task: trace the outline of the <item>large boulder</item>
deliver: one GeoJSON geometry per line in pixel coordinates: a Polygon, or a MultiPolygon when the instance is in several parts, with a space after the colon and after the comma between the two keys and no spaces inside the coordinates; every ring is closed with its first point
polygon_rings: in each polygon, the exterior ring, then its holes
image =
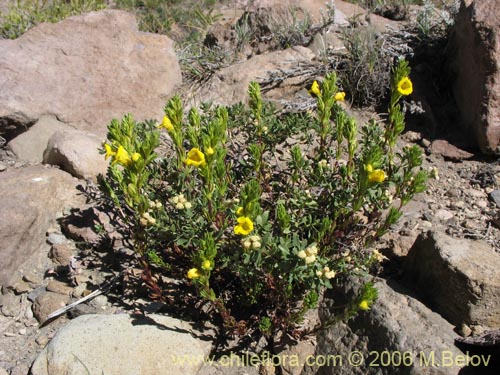
{"type": "Polygon", "coordinates": [[[453,92],[465,126],[468,132],[475,140],[480,149],[485,153],[500,152],[500,19],[500,2],[488,0],[461,0],[461,5],[448,48],[449,54],[450,67],[455,79],[453,86],[453,92]]]}
{"type": "Polygon", "coordinates": [[[81,194],[75,187],[79,183],[76,179],[61,170],[39,166],[33,166],[23,169],[10,169],[0,174],[0,205],[1,209],[0,222],[0,284],[8,283],[16,271],[28,271],[35,267],[32,263],[41,262],[47,258],[49,247],[45,242],[47,229],[56,224],[56,218],[61,216],[65,208],[83,205],[85,201],[81,194]]]}
{"type": "Polygon", "coordinates": [[[136,119],[160,118],[164,104],[176,85],[181,84],[181,71],[175,54],[172,40],[165,36],[140,32],[135,17],[127,12],[115,10],[105,10],[68,18],[61,22],[40,24],[15,40],[0,40],[0,133],[8,140],[19,134],[45,114],[51,114],[60,121],[102,137],[106,135],[106,126],[112,118],[121,118],[124,113],[132,113],[136,119]]]}
{"type": "Polygon", "coordinates": [[[481,325],[493,328],[500,328],[500,255],[496,252],[485,242],[463,239],[456,239],[439,232],[431,231],[419,236],[407,256],[404,267],[407,284],[418,291],[426,303],[438,312],[449,321],[458,326],[464,323],[470,325],[481,325]]]}
{"type": "Polygon", "coordinates": [[[188,375],[197,373],[211,349],[211,342],[199,339],[200,333],[193,330],[189,324],[167,316],[153,315],[149,316],[118,314],[116,315],[86,315],[78,317],[60,330],[35,361],[31,369],[31,375],[58,375],[63,374],[72,375],[89,374],[124,375],[175,375],[179,374],[188,375]]]}
{"type": "MultiPolygon", "coordinates": [[[[347,323],[339,322],[328,328],[320,331],[317,338],[317,347],[315,355],[301,374],[334,375],[386,375],[407,374],[458,375],[461,366],[456,364],[455,358],[464,358],[465,356],[453,343],[458,336],[453,331],[453,326],[410,295],[409,291],[396,283],[379,280],[374,283],[378,291],[378,298],[370,310],[361,312],[347,323]]],[[[331,306],[342,306],[359,293],[360,283],[355,279],[351,279],[331,292],[325,300],[324,307],[320,309],[320,317],[325,322],[330,321],[336,312],[331,306]]]]}

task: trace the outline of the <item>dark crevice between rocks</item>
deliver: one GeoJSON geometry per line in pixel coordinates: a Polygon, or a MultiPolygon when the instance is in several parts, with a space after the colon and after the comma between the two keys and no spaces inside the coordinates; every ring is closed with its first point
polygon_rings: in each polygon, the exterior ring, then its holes
{"type": "Polygon", "coordinates": [[[5,140],[5,144],[19,135],[26,131],[38,121],[38,119],[28,117],[24,114],[20,113],[16,113],[5,117],[0,117],[0,136],[5,140]]]}

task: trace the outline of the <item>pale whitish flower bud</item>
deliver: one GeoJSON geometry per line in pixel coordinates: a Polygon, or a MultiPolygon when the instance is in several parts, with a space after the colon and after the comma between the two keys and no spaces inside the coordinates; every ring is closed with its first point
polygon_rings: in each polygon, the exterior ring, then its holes
{"type": "Polygon", "coordinates": [[[176,209],[182,210],[184,207],[184,203],[180,202],[178,202],[175,206],[176,209]]]}
{"type": "Polygon", "coordinates": [[[350,250],[347,250],[343,252],[342,253],[341,255],[344,257],[346,257],[350,254],[350,250]]]}
{"type": "Polygon", "coordinates": [[[437,167],[430,167],[429,170],[430,176],[435,179],[438,180],[439,180],[439,172],[437,167]]]}
{"type": "Polygon", "coordinates": [[[316,260],[316,256],[314,255],[310,255],[312,256],[306,256],[305,258],[305,262],[306,264],[310,264],[314,262],[316,260]]]}
{"type": "Polygon", "coordinates": [[[318,251],[317,247],[316,245],[312,245],[305,249],[307,255],[309,256],[313,255],[317,255],[318,251]]]}
{"type": "Polygon", "coordinates": [[[319,161],[318,164],[319,166],[325,168],[323,167],[327,167],[328,163],[327,160],[323,159],[319,161]]]}
{"type": "Polygon", "coordinates": [[[184,208],[189,209],[193,206],[192,205],[191,202],[185,202],[184,204],[184,208]]]}
{"type": "Polygon", "coordinates": [[[268,132],[268,127],[267,126],[263,126],[262,129],[263,132],[266,133],[268,132]]]}
{"type": "Polygon", "coordinates": [[[257,241],[252,243],[252,247],[255,249],[257,249],[261,247],[261,243],[257,241]]]}
{"type": "Polygon", "coordinates": [[[150,200],[148,203],[150,208],[156,208],[156,204],[155,202],[150,200]]]}
{"type": "Polygon", "coordinates": [[[147,226],[149,222],[148,221],[146,218],[142,217],[140,220],[140,224],[143,226],[147,226]]]}
{"type": "Polygon", "coordinates": [[[376,249],[375,248],[372,252],[372,256],[377,262],[381,262],[386,259],[388,259],[387,257],[382,254],[376,249]]]}
{"type": "Polygon", "coordinates": [[[149,220],[148,220],[151,225],[154,225],[156,222],[157,221],[153,218],[149,218],[149,220]]]}
{"type": "Polygon", "coordinates": [[[312,197],[310,190],[307,189],[304,191],[307,197],[310,198],[312,197]]]}
{"type": "Polygon", "coordinates": [[[158,200],[156,200],[155,203],[156,208],[158,209],[162,208],[162,203],[158,200]]]}
{"type": "Polygon", "coordinates": [[[179,196],[176,196],[170,199],[171,203],[175,204],[179,203],[179,196]]]}
{"type": "Polygon", "coordinates": [[[244,241],[243,242],[243,247],[246,249],[250,249],[251,245],[252,247],[252,242],[248,239],[244,241]]]}
{"type": "Polygon", "coordinates": [[[322,271],[316,271],[316,275],[319,277],[322,277],[323,273],[322,271]]]}
{"type": "Polygon", "coordinates": [[[350,256],[346,256],[345,259],[346,262],[351,262],[352,258],[350,256]]]}
{"type": "Polygon", "coordinates": [[[297,254],[298,257],[302,259],[305,259],[307,256],[306,252],[304,250],[300,250],[297,254]]]}
{"type": "Polygon", "coordinates": [[[328,271],[324,273],[325,278],[327,279],[331,279],[335,277],[336,275],[335,271],[328,271]]]}
{"type": "Polygon", "coordinates": [[[261,240],[260,236],[256,235],[253,235],[249,237],[250,240],[254,242],[259,242],[261,240]]]}

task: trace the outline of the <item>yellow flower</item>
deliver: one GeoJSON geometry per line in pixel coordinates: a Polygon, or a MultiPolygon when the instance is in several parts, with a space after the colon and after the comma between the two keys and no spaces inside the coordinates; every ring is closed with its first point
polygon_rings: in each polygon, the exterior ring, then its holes
{"type": "Polygon", "coordinates": [[[202,152],[197,148],[193,148],[188,152],[186,161],[185,161],[187,165],[191,165],[196,167],[200,167],[205,165],[206,164],[205,160],[205,156],[203,152],[202,152]]]}
{"type": "Polygon", "coordinates": [[[319,96],[321,96],[321,93],[318,82],[315,80],[312,85],[308,92],[312,95],[319,96]]]}
{"type": "Polygon", "coordinates": [[[161,128],[165,128],[169,132],[174,130],[174,128],[172,124],[170,119],[165,115],[163,118],[162,122],[159,127],[161,128]]]}
{"type": "Polygon", "coordinates": [[[116,152],[114,152],[110,144],[104,144],[105,149],[106,153],[105,156],[105,160],[106,160],[110,157],[114,157],[116,154],[116,152]]]}
{"type": "Polygon", "coordinates": [[[203,261],[202,265],[202,269],[206,270],[210,270],[212,266],[210,261],[208,260],[204,260],[206,261],[203,261]]]}
{"type": "Polygon", "coordinates": [[[141,157],[142,156],[138,153],[133,153],[131,158],[133,158],[131,159],[135,162],[138,161],[141,157]]]}
{"type": "Polygon", "coordinates": [[[213,148],[212,147],[208,147],[206,150],[206,155],[210,156],[214,154],[215,152],[213,148]]]}
{"type": "Polygon", "coordinates": [[[238,207],[237,211],[236,209],[236,214],[238,217],[243,215],[244,211],[244,208],[242,207],[238,207]]]}
{"type": "Polygon", "coordinates": [[[342,91],[343,92],[337,92],[335,95],[334,99],[337,101],[344,101],[345,99],[346,93],[342,91]]]}
{"type": "Polygon", "coordinates": [[[358,306],[360,309],[365,311],[370,309],[370,308],[369,304],[367,300],[362,300],[359,304],[358,306]]]}
{"type": "Polygon", "coordinates": [[[403,77],[397,84],[397,90],[400,94],[405,96],[409,95],[413,92],[413,88],[411,80],[407,77],[403,77]]]}
{"type": "Polygon", "coordinates": [[[368,176],[368,180],[371,182],[376,182],[380,183],[384,181],[386,178],[385,172],[384,171],[380,169],[376,169],[371,172],[369,172],[368,176]]]}
{"type": "Polygon", "coordinates": [[[112,164],[117,163],[122,164],[120,165],[126,166],[130,165],[131,161],[132,161],[129,154],[125,149],[124,147],[120,145],[117,150],[113,160],[112,164]]]}
{"type": "Polygon", "coordinates": [[[234,227],[234,233],[238,235],[247,235],[251,232],[253,231],[254,227],[252,220],[248,217],[246,217],[242,216],[237,219],[238,225],[234,227]]]}
{"type": "Polygon", "coordinates": [[[200,277],[201,276],[198,269],[196,268],[191,268],[187,273],[187,278],[191,279],[195,279],[200,277]]]}

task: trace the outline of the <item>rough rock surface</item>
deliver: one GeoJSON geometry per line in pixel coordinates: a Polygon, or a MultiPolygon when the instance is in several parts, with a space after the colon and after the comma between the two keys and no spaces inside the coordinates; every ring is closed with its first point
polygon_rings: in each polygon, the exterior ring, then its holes
{"type": "MultiPolygon", "coordinates": [[[[248,98],[248,86],[251,81],[262,81],[273,71],[284,70],[299,66],[302,63],[311,63],[315,55],[308,48],[302,47],[294,47],[285,50],[267,53],[262,55],[257,55],[246,61],[232,65],[219,71],[207,82],[203,86],[200,90],[190,93],[187,99],[190,101],[190,105],[196,105],[203,101],[212,101],[217,104],[226,105],[231,105],[240,102],[245,102],[248,98]]],[[[267,92],[265,96],[269,99],[276,97],[282,97],[285,92],[278,89],[267,92]]],[[[284,86],[297,91],[303,88],[303,85],[298,85],[298,89],[292,85],[293,78],[287,82],[284,86]]]]}
{"type": "Polygon", "coordinates": [[[0,131],[8,141],[36,122],[42,115],[52,114],[61,121],[103,137],[106,132],[106,126],[112,118],[121,118],[124,113],[132,113],[136,119],[159,118],[166,100],[175,86],[181,83],[181,71],[174,52],[172,40],[165,36],[139,32],[135,17],[127,12],[114,10],[105,10],[72,17],[55,24],[46,23],[38,25],[16,40],[0,40],[0,131]]]}
{"type": "Polygon", "coordinates": [[[79,182],[67,174],[57,169],[34,166],[23,169],[11,169],[0,174],[0,205],[1,209],[0,224],[0,283],[8,282],[15,270],[23,269],[22,265],[28,260],[34,260],[36,254],[46,246],[45,258],[49,248],[45,243],[45,234],[50,225],[55,222],[56,216],[61,216],[64,208],[74,206],[83,205],[84,198],[76,196],[79,192],[74,188],[79,182]]]}
{"type": "Polygon", "coordinates": [[[58,131],[52,135],[43,154],[43,163],[60,166],[61,168],[75,177],[85,179],[96,178],[99,173],[105,175],[109,162],[106,161],[103,155],[99,154],[99,149],[102,148],[101,140],[95,135],[81,131],[75,130],[70,130],[66,131],[58,131]]]}
{"type": "Polygon", "coordinates": [[[34,363],[31,371],[32,375],[86,374],[84,365],[93,374],[120,375],[158,375],[196,374],[202,363],[202,359],[209,354],[212,342],[200,339],[196,332],[186,323],[169,317],[160,315],[136,316],[124,314],[115,315],[87,315],[76,318],[59,332],[45,348],[34,363]],[[195,359],[201,359],[198,363],[182,362],[182,358],[195,359]]]}
{"type": "Polygon", "coordinates": [[[43,154],[47,146],[48,141],[53,134],[58,131],[63,131],[71,128],[58,120],[53,116],[46,116],[44,115],[31,127],[26,131],[10,141],[8,147],[19,159],[23,160],[41,162],[43,159],[43,154]]]}
{"type": "MultiPolygon", "coordinates": [[[[335,366],[332,358],[329,366],[318,367],[314,366],[306,367],[303,374],[334,375],[377,374],[426,374],[433,375],[458,374],[459,366],[439,367],[443,353],[450,353],[454,356],[463,355],[454,345],[454,340],[457,336],[453,331],[453,326],[436,313],[430,310],[419,301],[411,297],[409,292],[393,282],[389,285],[383,279],[374,283],[378,291],[378,298],[370,310],[362,312],[347,324],[339,323],[319,333],[316,355],[339,355],[335,366]],[[405,365],[397,366],[392,365],[395,361],[377,358],[375,353],[381,353],[385,351],[392,353],[411,353],[405,365]],[[422,358],[428,359],[434,353],[436,361],[433,366],[425,366],[422,358]],[[351,357],[352,353],[360,354],[357,358],[351,357]],[[363,363],[359,366],[351,366],[352,363],[363,363]],[[379,365],[383,360],[388,366],[379,365]]],[[[345,301],[345,293],[350,295],[360,287],[351,282],[340,288],[326,299],[326,308],[320,310],[321,319],[328,319],[332,314],[328,308],[333,299],[337,306],[345,301]]]]}
{"type": "Polygon", "coordinates": [[[433,308],[449,321],[458,326],[463,323],[484,325],[493,328],[500,328],[500,254],[496,253],[489,245],[483,242],[464,239],[455,239],[444,234],[433,231],[421,234],[408,254],[404,268],[408,284],[417,289],[424,299],[433,308]]]}
{"type": "Polygon", "coordinates": [[[466,127],[476,140],[477,144],[483,152],[499,152],[500,140],[500,19],[500,2],[487,0],[462,0],[460,9],[449,46],[449,59],[452,71],[456,77],[453,87],[454,96],[466,127]]]}

